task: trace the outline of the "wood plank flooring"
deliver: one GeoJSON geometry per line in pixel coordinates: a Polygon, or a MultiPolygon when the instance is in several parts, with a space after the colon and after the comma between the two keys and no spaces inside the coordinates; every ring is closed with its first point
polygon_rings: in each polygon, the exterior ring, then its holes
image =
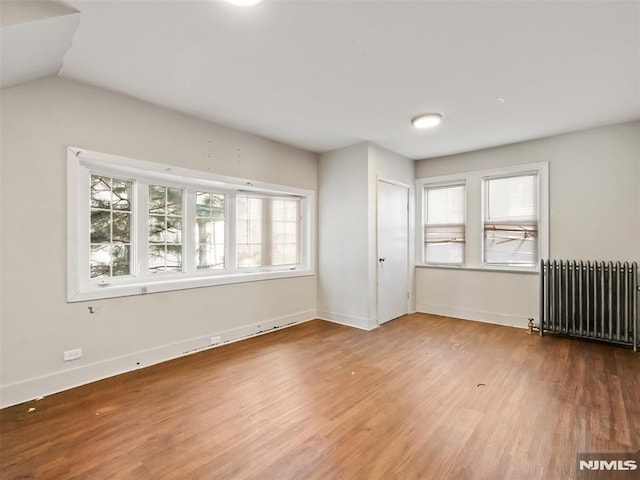
{"type": "Polygon", "coordinates": [[[576,479],[578,452],[633,451],[640,449],[640,354],[621,348],[564,339],[526,335],[524,330],[414,313],[367,332],[317,320],[258,337],[195,354],[0,411],[0,474],[2,479],[403,479],[576,479]]]}

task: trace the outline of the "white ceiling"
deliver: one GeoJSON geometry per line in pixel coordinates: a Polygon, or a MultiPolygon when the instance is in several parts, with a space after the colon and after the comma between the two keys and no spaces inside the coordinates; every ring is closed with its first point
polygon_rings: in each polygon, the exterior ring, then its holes
{"type": "Polygon", "coordinates": [[[77,27],[80,16],[78,12],[68,6],[51,2],[37,1],[9,1],[3,0],[0,4],[0,45],[1,49],[0,62],[0,87],[5,88],[17,85],[37,78],[57,74],[62,65],[64,55],[71,45],[74,33],[77,27]]]}
{"type": "MultiPolygon", "coordinates": [[[[414,159],[450,154],[640,118],[640,2],[535,1],[412,1],[268,0],[254,8],[239,8],[217,1],[119,1],[73,0],[66,2],[81,13],[72,43],[62,60],[59,75],[111,89],[158,104],[319,153],[367,140],[414,159]],[[414,131],[410,125],[412,116],[431,111],[444,113],[445,121],[433,131],[414,131]]],[[[56,55],[43,50],[40,61],[56,55]]],[[[31,24],[53,22],[36,19],[31,24]]]]}

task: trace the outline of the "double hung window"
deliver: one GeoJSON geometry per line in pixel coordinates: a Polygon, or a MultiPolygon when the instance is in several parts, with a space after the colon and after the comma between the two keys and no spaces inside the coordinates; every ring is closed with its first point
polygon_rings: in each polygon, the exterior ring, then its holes
{"type": "Polygon", "coordinates": [[[535,272],[540,258],[548,257],[548,168],[546,162],[493,170],[470,172],[463,174],[421,179],[417,181],[417,191],[422,193],[422,235],[419,239],[422,253],[419,265],[446,266],[468,268],[513,269],[535,272]]]}
{"type": "Polygon", "coordinates": [[[533,267],[538,263],[538,225],[539,221],[537,191],[538,176],[537,172],[522,175],[492,178],[484,179],[485,200],[484,209],[484,262],[488,265],[499,265],[533,267]]]}
{"type": "Polygon", "coordinates": [[[428,185],[424,187],[424,209],[425,213],[424,238],[424,257],[426,264],[459,265],[464,264],[465,228],[465,183],[460,183],[440,185],[428,185]]]}

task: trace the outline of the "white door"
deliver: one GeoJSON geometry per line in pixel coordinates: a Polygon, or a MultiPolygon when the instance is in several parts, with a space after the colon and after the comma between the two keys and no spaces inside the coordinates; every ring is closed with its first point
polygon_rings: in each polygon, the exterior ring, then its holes
{"type": "Polygon", "coordinates": [[[408,313],[409,260],[408,255],[408,208],[409,188],[404,186],[379,180],[377,194],[378,256],[378,323],[380,324],[408,313]]]}

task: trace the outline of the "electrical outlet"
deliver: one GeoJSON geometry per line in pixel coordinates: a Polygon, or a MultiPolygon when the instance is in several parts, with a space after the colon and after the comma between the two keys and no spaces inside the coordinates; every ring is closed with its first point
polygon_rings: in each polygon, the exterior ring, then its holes
{"type": "Polygon", "coordinates": [[[212,336],[210,340],[210,344],[213,345],[215,345],[221,343],[221,337],[219,336],[212,336]]]}
{"type": "Polygon", "coordinates": [[[82,349],[80,348],[76,348],[78,349],[68,350],[63,352],[63,361],[67,362],[68,361],[72,361],[81,358],[82,354],[82,349]]]}

